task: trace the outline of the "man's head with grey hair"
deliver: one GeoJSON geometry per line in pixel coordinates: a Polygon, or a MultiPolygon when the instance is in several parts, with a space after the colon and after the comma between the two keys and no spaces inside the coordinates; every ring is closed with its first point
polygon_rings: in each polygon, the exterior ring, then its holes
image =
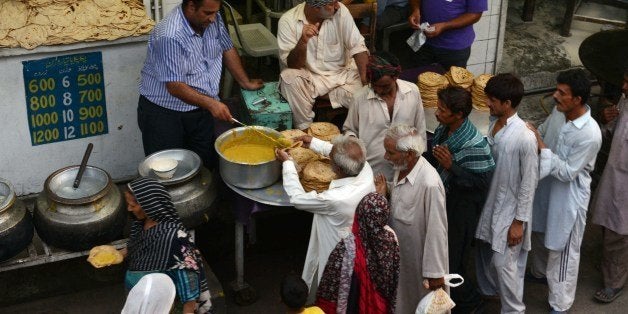
{"type": "Polygon", "coordinates": [[[366,162],[366,149],[364,143],[360,139],[344,134],[346,135],[339,135],[332,140],[333,147],[330,156],[334,170],[339,176],[357,176],[363,168],[366,162]]]}
{"type": "Polygon", "coordinates": [[[387,130],[385,137],[390,138],[396,141],[396,148],[400,151],[405,152],[414,151],[417,155],[421,155],[425,148],[424,144],[415,127],[399,124],[401,125],[394,125],[387,130]]]}
{"type": "Polygon", "coordinates": [[[395,170],[403,171],[413,167],[416,162],[420,157],[425,148],[423,141],[419,135],[417,129],[413,127],[405,125],[395,125],[387,130],[384,141],[385,153],[384,158],[390,162],[395,170]]]}
{"type": "Polygon", "coordinates": [[[335,1],[333,0],[305,0],[306,4],[315,7],[321,7],[323,6],[331,3],[335,1]]]}

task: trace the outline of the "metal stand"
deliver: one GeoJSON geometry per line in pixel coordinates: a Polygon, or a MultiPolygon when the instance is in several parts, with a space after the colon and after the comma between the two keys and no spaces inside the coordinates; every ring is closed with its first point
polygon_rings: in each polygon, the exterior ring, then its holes
{"type": "MultiPolygon", "coordinates": [[[[0,272],[50,263],[89,255],[89,250],[85,251],[75,252],[67,251],[49,246],[41,240],[35,231],[32,242],[29,245],[25,250],[9,260],[0,263],[0,272]]],[[[121,239],[110,243],[108,243],[118,249],[125,248],[129,239],[121,239]]]]}
{"type": "Polygon", "coordinates": [[[244,225],[241,223],[236,221],[235,230],[235,253],[236,275],[236,280],[231,283],[231,287],[235,293],[235,302],[239,305],[248,305],[254,303],[258,297],[256,291],[249,284],[244,281],[244,225]]]}
{"type": "MultiPolygon", "coordinates": [[[[254,303],[258,297],[255,289],[245,282],[244,277],[244,223],[235,220],[235,253],[236,275],[236,280],[231,283],[231,287],[235,293],[235,302],[239,305],[248,305],[254,303]]],[[[291,206],[288,197],[285,193],[281,180],[271,186],[266,188],[249,190],[236,187],[226,182],[225,183],[227,186],[240,195],[251,200],[261,203],[274,206],[291,206]]],[[[256,226],[255,217],[250,217],[251,243],[256,242],[256,226]]]]}

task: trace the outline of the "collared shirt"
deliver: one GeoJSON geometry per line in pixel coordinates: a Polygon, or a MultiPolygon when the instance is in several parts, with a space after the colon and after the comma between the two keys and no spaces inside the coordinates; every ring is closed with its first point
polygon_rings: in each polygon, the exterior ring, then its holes
{"type": "Polygon", "coordinates": [[[222,16],[218,12],[215,22],[210,24],[200,36],[194,31],[183,14],[181,6],[180,5],[155,26],[149,37],[147,56],[141,74],[139,92],[153,103],[168,109],[179,111],[189,111],[199,108],[188,104],[170,94],[165,87],[167,82],[183,82],[201,93],[218,100],[218,95],[222,66],[222,60],[223,52],[231,49],[233,45],[223,22],[222,16]]]}
{"type": "Polygon", "coordinates": [[[590,197],[591,170],[593,171],[597,154],[601,146],[601,132],[597,123],[591,116],[588,105],[586,113],[572,121],[567,121],[563,113],[554,108],[550,116],[540,125],[538,129],[547,148],[541,150],[539,171],[540,179],[534,200],[533,231],[545,233],[545,245],[548,249],[562,251],[567,243],[579,210],[586,212],[590,197]]]}
{"type": "Polygon", "coordinates": [[[493,119],[490,124],[487,137],[496,165],[486,201],[480,217],[475,237],[491,244],[492,250],[499,253],[504,253],[507,246],[507,237],[508,231],[514,219],[523,221],[525,226],[524,230],[523,249],[530,251],[530,233],[529,223],[532,218],[532,205],[538,177],[538,165],[537,142],[534,133],[528,129],[524,121],[516,113],[507,120],[506,125],[493,136],[492,134],[497,120],[493,119]]]}
{"type": "Polygon", "coordinates": [[[359,138],[366,144],[367,159],[373,168],[374,173],[384,173],[387,179],[392,181],[393,173],[392,166],[384,158],[385,149],[383,144],[386,130],[393,124],[403,124],[415,127],[426,146],[426,131],[424,111],[420,94],[416,84],[397,79],[397,85],[398,89],[394,103],[393,115],[391,119],[386,102],[379,97],[369,86],[365,86],[357,92],[354,98],[354,104],[350,107],[348,115],[343,127],[343,131],[359,138]]]}
{"type": "Polygon", "coordinates": [[[445,191],[437,171],[421,156],[408,175],[402,179],[398,180],[399,172],[395,172],[390,191],[391,214],[389,224],[397,235],[400,248],[400,271],[396,305],[396,313],[414,313],[419,302],[429,291],[423,287],[422,282],[423,278],[440,278],[448,273],[448,228],[445,204],[445,191]]]}
{"type": "MultiPolygon", "coordinates": [[[[433,24],[449,21],[458,17],[466,13],[481,13],[489,8],[486,0],[431,0],[429,1],[421,1],[421,22],[426,22],[433,24]]],[[[433,38],[428,38],[426,44],[440,48],[458,50],[467,48],[471,46],[474,40],[475,36],[473,25],[469,25],[458,29],[448,30],[433,38]]]]}
{"type": "MultiPolygon", "coordinates": [[[[348,9],[340,3],[339,8],[332,18],[324,20],[319,27],[319,34],[309,39],[307,45],[307,51],[306,66],[307,70],[320,75],[333,77],[344,72],[346,67],[356,67],[352,57],[356,54],[369,51],[364,43],[364,38],[360,33],[348,9]]],[[[289,54],[295,47],[301,37],[304,24],[309,24],[304,13],[305,3],[301,3],[283,14],[279,21],[277,37],[279,49],[279,56],[283,68],[287,67],[287,59],[289,54]]]]}
{"type": "MultiPolygon", "coordinates": [[[[321,193],[315,191],[305,192],[299,180],[297,171],[293,161],[288,161],[283,162],[283,185],[286,192],[295,208],[313,213],[313,219],[309,245],[302,276],[310,288],[313,281],[319,282],[326,264],[329,255],[339,241],[351,233],[351,228],[355,211],[359,203],[365,195],[375,191],[373,173],[368,161],[357,176],[338,179],[331,182],[329,189],[321,193]],[[317,277],[313,276],[317,273],[317,277]]],[[[332,144],[313,138],[310,145],[311,149],[326,156],[331,152],[332,144]]]]}
{"type": "Polygon", "coordinates": [[[613,134],[611,146],[609,153],[607,162],[597,188],[597,193],[592,203],[593,207],[592,223],[601,225],[621,235],[628,235],[628,187],[626,183],[628,182],[628,98],[624,95],[617,105],[620,112],[618,117],[604,126],[606,130],[613,134]]]}

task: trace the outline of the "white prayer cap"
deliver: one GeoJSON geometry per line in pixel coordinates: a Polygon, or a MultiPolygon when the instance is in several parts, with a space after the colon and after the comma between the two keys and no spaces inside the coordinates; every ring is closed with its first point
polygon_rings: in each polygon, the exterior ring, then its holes
{"type": "Polygon", "coordinates": [[[154,273],[143,276],[140,280],[130,291],[123,309],[120,314],[167,314],[170,312],[176,293],[175,285],[169,276],[161,273],[154,273]]]}

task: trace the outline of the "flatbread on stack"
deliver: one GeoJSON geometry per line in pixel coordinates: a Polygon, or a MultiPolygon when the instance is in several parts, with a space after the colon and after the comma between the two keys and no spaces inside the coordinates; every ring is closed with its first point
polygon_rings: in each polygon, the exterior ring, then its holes
{"type": "Polygon", "coordinates": [[[110,245],[100,245],[102,246],[97,246],[91,249],[87,261],[91,264],[96,268],[101,268],[103,267],[121,263],[123,261],[123,257],[121,253],[114,247],[110,245]]]}
{"type": "Polygon", "coordinates": [[[311,162],[307,164],[303,170],[303,174],[300,180],[303,187],[306,192],[314,190],[319,193],[320,193],[329,189],[329,185],[336,177],[336,176],[329,162],[321,160],[317,160],[311,162]]]}
{"type": "Polygon", "coordinates": [[[297,147],[295,148],[289,149],[289,153],[292,158],[297,165],[297,170],[301,173],[304,168],[310,162],[318,160],[322,158],[322,156],[307,148],[301,147],[297,147]]]}
{"type": "Polygon", "coordinates": [[[332,123],[324,122],[313,122],[307,130],[307,133],[312,136],[325,141],[330,141],[338,135],[340,135],[340,131],[338,127],[332,123]]]}
{"type": "Polygon", "coordinates": [[[291,129],[289,130],[285,130],[280,132],[280,133],[282,137],[291,141],[291,145],[288,146],[292,148],[302,146],[303,142],[301,141],[296,141],[296,139],[307,134],[301,130],[295,129],[291,129]]]}
{"type": "Polygon", "coordinates": [[[474,79],[474,75],[466,69],[461,67],[452,66],[448,72],[445,75],[449,81],[450,85],[459,86],[465,89],[469,90],[473,83],[474,79]]]}
{"type": "Polygon", "coordinates": [[[69,44],[77,42],[103,40],[114,40],[124,37],[137,36],[149,33],[152,29],[155,23],[147,16],[143,7],[143,2],[139,0],[0,0],[0,47],[21,47],[27,49],[32,49],[41,45],[69,44]]]}
{"type": "Polygon", "coordinates": [[[487,74],[482,74],[474,79],[474,83],[471,88],[472,100],[473,106],[476,110],[485,112],[490,110],[487,105],[487,97],[484,90],[488,81],[493,75],[487,74]]]}
{"type": "Polygon", "coordinates": [[[449,81],[443,75],[433,72],[424,72],[419,75],[417,84],[419,88],[424,108],[436,108],[438,99],[437,94],[438,90],[446,87],[449,85],[449,81]]]}
{"type": "Polygon", "coordinates": [[[284,137],[289,138],[294,140],[294,139],[308,134],[303,131],[298,129],[288,129],[290,130],[285,130],[280,132],[284,137]]]}

